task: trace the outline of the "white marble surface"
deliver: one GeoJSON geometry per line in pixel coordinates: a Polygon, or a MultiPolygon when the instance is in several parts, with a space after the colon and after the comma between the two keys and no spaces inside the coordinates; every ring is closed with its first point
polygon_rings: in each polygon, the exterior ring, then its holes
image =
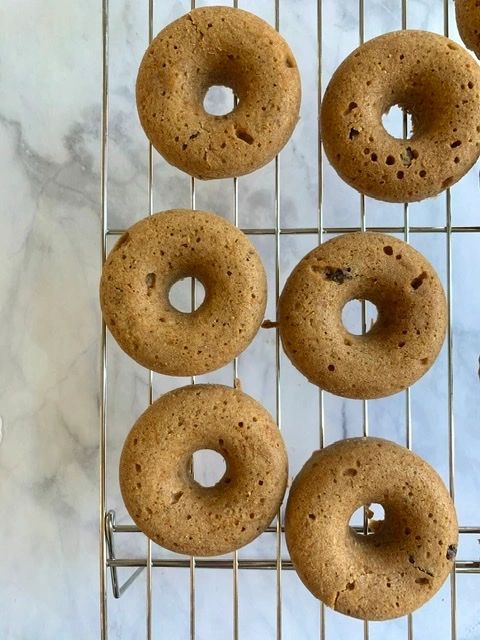
{"type": "MultiPolygon", "coordinates": [[[[67,3],[60,0],[3,0],[0,10],[0,105],[1,245],[0,490],[0,639],[98,639],[98,472],[99,313],[96,295],[100,264],[100,215],[101,1],[67,3]]],[[[127,226],[147,213],[147,144],[136,117],[133,95],[135,73],[147,40],[147,1],[110,0],[110,129],[108,191],[108,223],[111,228],[127,226]]],[[[478,279],[480,261],[477,235],[457,234],[452,239],[454,411],[456,435],[456,501],[462,525],[480,523],[479,428],[480,390],[478,376],[480,293],[478,279]]],[[[281,156],[280,210],[282,226],[316,226],[318,197],[317,136],[316,0],[281,0],[280,24],[297,57],[303,80],[302,120],[281,156]]],[[[147,404],[147,374],[109,340],[107,506],[116,510],[119,521],[128,522],[118,489],[117,467],[120,448],[128,429],[147,404]]],[[[448,361],[446,347],[433,368],[412,390],[413,448],[431,462],[448,482],[448,361]]],[[[281,356],[282,428],[290,455],[291,474],[295,474],[319,442],[318,392],[281,356]]],[[[232,576],[230,571],[196,571],[196,639],[223,640],[232,636],[232,576]]],[[[244,571],[239,576],[240,639],[276,638],[276,573],[244,571]]],[[[154,638],[189,639],[189,571],[155,569],[153,622],[154,638]]],[[[358,43],[358,3],[353,0],[323,0],[323,88],[337,65],[358,43]]],[[[275,333],[263,330],[239,360],[239,373],[245,389],[275,412],[275,333]]],[[[282,575],[283,640],[319,638],[319,606],[290,571],[282,575]]],[[[274,223],[274,173],[272,165],[239,180],[240,225],[247,227],[271,227],[274,223]]],[[[143,575],[118,602],[108,593],[110,638],[131,640],[145,637],[145,580],[143,575]]],[[[359,221],[359,195],[340,181],[325,161],[323,199],[324,225],[357,226],[359,221]]],[[[190,205],[190,179],[154,155],[154,210],[190,205]]],[[[459,640],[480,639],[479,576],[457,577],[457,623],[459,640]]],[[[415,638],[450,639],[450,593],[448,585],[412,618],[415,638]]],[[[362,403],[324,396],[326,442],[362,432],[362,403]]],[[[370,432],[405,443],[405,397],[401,395],[369,403],[370,432]]],[[[478,164],[452,191],[452,220],[455,225],[479,224],[478,164]]],[[[401,27],[401,0],[365,0],[365,38],[401,27]]],[[[231,180],[197,184],[197,204],[233,219],[233,200],[231,180]]],[[[443,0],[408,0],[408,26],[444,32],[443,0]]],[[[317,243],[316,236],[281,236],[281,283],[299,258],[317,243]]],[[[446,242],[440,234],[411,234],[411,242],[430,258],[446,284],[446,242]]],[[[409,207],[413,225],[445,224],[445,195],[409,207]]],[[[341,640],[363,638],[362,623],[327,610],[326,637],[341,640]]],[[[403,224],[403,207],[366,200],[367,224],[403,224]]],[[[269,273],[270,295],[267,317],[274,317],[274,237],[254,237],[269,273]]],[[[190,8],[187,0],[155,3],[155,31],[190,8]]],[[[406,639],[406,619],[370,625],[370,638],[406,639]]],[[[241,558],[275,556],[275,536],[267,534],[239,553],[241,558]]],[[[240,0],[239,5],[274,23],[274,0],[240,0]]],[[[119,541],[119,555],[143,555],[147,546],[142,535],[128,535],[119,541]]],[[[154,376],[155,396],[185,381],[154,376]]],[[[460,557],[479,558],[475,537],[461,542],[460,557]]],[[[232,366],[201,379],[232,383],[232,366]]],[[[449,0],[450,32],[458,40],[453,14],[453,3],[449,0]]],[[[155,547],[154,555],[170,555],[155,547]]]]}

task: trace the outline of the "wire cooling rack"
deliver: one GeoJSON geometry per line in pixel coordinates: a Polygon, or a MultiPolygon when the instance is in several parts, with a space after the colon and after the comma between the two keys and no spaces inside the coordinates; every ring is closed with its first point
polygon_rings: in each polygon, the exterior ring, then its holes
{"type": "MultiPolygon", "coordinates": [[[[275,536],[275,553],[267,557],[245,559],[236,552],[227,557],[216,559],[185,558],[180,556],[153,558],[152,543],[132,524],[117,524],[114,511],[109,509],[107,494],[107,383],[111,365],[108,360],[106,328],[102,323],[101,340],[100,438],[100,498],[99,503],[100,535],[100,637],[104,640],[110,637],[107,616],[109,588],[114,598],[120,598],[141,573],[146,572],[145,609],[145,631],[141,634],[149,640],[153,637],[152,618],[154,603],[152,596],[152,578],[154,569],[184,568],[189,574],[189,612],[188,635],[193,640],[200,638],[196,631],[197,572],[221,569],[231,572],[233,601],[231,630],[222,637],[249,638],[240,633],[239,598],[239,572],[246,570],[263,570],[275,573],[275,637],[279,640],[283,637],[282,578],[285,572],[293,569],[282,542],[283,525],[281,514],[262,536],[275,536]],[[118,557],[116,553],[117,542],[127,532],[143,539],[146,552],[142,557],[118,557]],[[127,569],[132,572],[122,584],[119,578],[119,569],[127,569]]],[[[317,128],[318,152],[316,160],[318,185],[317,224],[313,226],[281,226],[280,182],[282,173],[281,159],[275,158],[273,165],[274,195],[273,205],[274,225],[262,228],[241,228],[247,235],[273,238],[274,283],[275,301],[280,295],[281,238],[285,236],[314,236],[319,244],[326,235],[367,229],[399,235],[408,243],[412,234],[433,234],[443,239],[446,256],[446,289],[448,305],[447,361],[448,373],[448,396],[446,401],[448,428],[448,482],[451,495],[455,499],[455,438],[453,405],[454,387],[452,312],[453,306],[452,272],[454,265],[452,250],[452,237],[456,234],[480,233],[480,225],[452,225],[452,201],[449,189],[444,193],[444,223],[437,225],[410,225],[409,205],[403,205],[403,223],[384,226],[371,226],[367,224],[366,198],[358,195],[358,226],[333,226],[324,224],[323,192],[324,172],[327,162],[322,155],[320,132],[317,128]]],[[[102,0],[103,70],[103,83],[101,173],[101,246],[102,264],[105,259],[111,239],[123,233],[124,229],[110,226],[108,204],[109,88],[109,0],[102,0]]],[[[457,638],[457,575],[463,573],[480,574],[480,561],[457,559],[450,578],[450,599],[449,628],[442,637],[457,638]]],[[[320,108],[323,79],[322,54],[326,37],[322,1],[316,0],[317,51],[311,54],[317,56],[317,109],[320,108]]],[[[275,385],[274,416],[282,429],[282,414],[281,355],[279,337],[276,330],[275,343],[275,385]]],[[[404,392],[404,441],[410,449],[412,442],[411,390],[404,392]]],[[[369,0],[344,0],[358,3],[358,44],[365,40],[369,0]]],[[[147,177],[148,213],[153,214],[154,157],[151,145],[148,150],[147,177]]],[[[323,447],[325,439],[324,392],[318,391],[318,446],[323,447]]],[[[452,19],[448,0],[431,0],[443,7],[443,33],[448,36],[452,19]]],[[[231,193],[234,224],[239,225],[238,179],[233,179],[231,193]]],[[[318,627],[320,640],[327,638],[326,611],[323,605],[318,604],[318,627]]],[[[154,36],[154,0],[147,0],[148,40],[154,36]]],[[[363,400],[361,416],[363,435],[369,435],[369,402],[363,400]]],[[[388,0],[400,6],[401,28],[407,28],[407,0],[388,0]]],[[[280,0],[267,0],[273,4],[275,28],[279,30],[282,10],[280,0]]],[[[460,537],[480,535],[480,524],[476,526],[460,526],[460,537]]],[[[196,207],[196,180],[190,179],[190,206],[196,207]]],[[[153,374],[149,371],[147,402],[151,403],[154,395],[153,374]]],[[[412,640],[415,634],[411,614],[405,626],[407,639],[412,640]]],[[[361,317],[362,332],[367,330],[367,309],[362,304],[361,317]]],[[[238,363],[236,359],[232,364],[231,381],[233,385],[238,375],[238,363]]],[[[371,634],[371,624],[363,622],[363,636],[366,640],[371,634]]],[[[196,289],[193,280],[191,286],[191,306],[195,308],[196,289]]],[[[407,119],[403,116],[403,135],[407,138],[407,119]]],[[[238,6],[238,0],[233,0],[233,6],[238,6]]],[[[196,8],[193,0],[190,8],[196,8]]]]}

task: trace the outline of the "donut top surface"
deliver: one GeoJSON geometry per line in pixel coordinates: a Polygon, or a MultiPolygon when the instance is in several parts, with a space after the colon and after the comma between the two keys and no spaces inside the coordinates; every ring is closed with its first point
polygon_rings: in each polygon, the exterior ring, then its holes
{"type": "Polygon", "coordinates": [[[424,460],[407,449],[384,439],[370,437],[343,440],[314,453],[292,483],[286,512],[286,540],[292,559],[300,577],[313,594],[329,606],[348,615],[364,619],[379,620],[397,617],[415,610],[435,594],[451,571],[457,550],[458,528],[454,506],[446,488],[436,471],[424,460]],[[385,512],[384,520],[370,523],[372,534],[365,536],[349,527],[350,518],[356,509],[374,503],[381,504],[385,512]]]}
{"type": "Polygon", "coordinates": [[[432,366],[444,341],[447,309],[444,291],[435,270],[425,257],[408,244],[392,236],[373,232],[353,232],[336,237],[314,249],[300,261],[288,278],[279,301],[278,316],[283,347],[293,363],[311,382],[337,395],[353,398],[377,398],[395,393],[411,385],[432,366]],[[363,335],[353,335],[343,324],[342,309],[352,299],[369,300],[378,308],[377,322],[363,335]]]}
{"type": "Polygon", "coordinates": [[[459,32],[462,39],[466,46],[473,51],[480,59],[480,0],[455,0],[456,19],[459,32]]]}
{"type": "Polygon", "coordinates": [[[120,484],[125,503],[133,519],[148,536],[164,547],[180,553],[208,556],[226,553],[245,545],[259,535],[272,520],[281,502],[287,483],[287,457],[280,431],[270,415],[257,401],[239,390],[220,385],[194,385],[173,390],[161,397],[139,418],[126,439],[120,460],[120,484]],[[193,478],[189,465],[192,454],[200,449],[211,449],[222,455],[226,463],[226,470],[222,478],[212,487],[204,487],[193,478]]]}
{"type": "Polygon", "coordinates": [[[155,148],[172,164],[194,176],[205,179],[237,176],[251,172],[270,161],[286,143],[297,121],[300,102],[300,77],[294,57],[287,43],[269,24],[251,13],[232,7],[205,7],[193,10],[164,28],[151,43],[141,63],[136,84],[137,107],[142,125],[155,148]],[[217,116],[206,112],[202,104],[207,91],[212,85],[223,85],[231,88],[238,99],[238,105],[225,115],[217,116]]]}
{"type": "Polygon", "coordinates": [[[386,34],[370,40],[349,55],[334,73],[324,96],[321,113],[322,138],[327,156],[341,177],[349,184],[364,194],[389,202],[412,202],[433,196],[455,183],[472,167],[480,154],[480,68],[471,55],[459,45],[443,36],[424,31],[406,30],[386,34]],[[405,140],[391,136],[382,125],[382,116],[394,105],[398,105],[412,115],[413,135],[405,140]]]}
{"type": "Polygon", "coordinates": [[[142,365],[168,375],[191,375],[213,370],[226,364],[247,347],[255,335],[262,321],[266,303],[266,276],[260,257],[246,235],[233,225],[217,215],[208,212],[187,210],[170,210],[147,217],[133,225],[118,241],[108,256],[103,269],[100,287],[100,301],[105,322],[121,348],[142,365]],[[169,290],[174,283],[187,276],[196,277],[205,287],[205,300],[193,313],[185,313],[174,308],[169,300],[169,290]]]}

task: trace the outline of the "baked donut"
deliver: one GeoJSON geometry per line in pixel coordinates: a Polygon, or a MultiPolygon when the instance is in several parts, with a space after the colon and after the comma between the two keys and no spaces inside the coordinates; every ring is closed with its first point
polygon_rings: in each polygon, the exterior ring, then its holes
{"type": "Polygon", "coordinates": [[[296,571],[307,588],[328,606],[352,617],[371,620],[383,620],[402,616],[418,608],[437,592],[454,566],[458,537],[458,528],[454,505],[440,477],[428,463],[407,449],[387,440],[369,437],[343,440],[313,453],[292,484],[286,510],[285,528],[287,545],[296,571]],[[371,503],[381,503],[385,512],[385,520],[370,522],[372,535],[359,534],[349,526],[349,520],[356,509],[364,505],[368,508],[371,503]]]}
{"type": "Polygon", "coordinates": [[[151,143],[168,162],[192,176],[205,179],[234,177],[249,173],[268,163],[286,144],[298,120],[301,94],[300,77],[295,59],[287,43],[270,25],[251,13],[235,8],[218,6],[194,9],[170,24],[160,32],[147,49],[140,66],[136,86],[137,106],[141,124],[151,143]],[[220,116],[207,113],[202,104],[209,88],[215,85],[230,87],[239,100],[230,113],[220,116]]]}
{"type": "Polygon", "coordinates": [[[422,31],[406,30],[386,34],[369,41],[350,54],[335,72],[327,88],[321,108],[321,130],[325,151],[333,167],[347,183],[362,193],[377,199],[392,202],[412,202],[436,195],[459,180],[473,166],[480,154],[480,67],[464,49],[444,36],[422,31]],[[383,128],[382,117],[393,105],[398,105],[412,116],[413,136],[406,140],[393,137],[383,128]]]}
{"type": "Polygon", "coordinates": [[[284,350],[292,362],[312,383],[339,396],[367,399],[387,396],[409,387],[430,368],[438,355],[445,336],[447,312],[444,291],[437,275],[425,257],[404,242],[388,235],[370,232],[356,232],[339,236],[317,247],[303,258],[290,275],[280,297],[278,311],[279,328],[284,350]],[[352,335],[342,323],[342,308],[352,299],[369,300],[377,307],[378,319],[366,335],[352,335]]]}
{"type": "Polygon", "coordinates": [[[266,275],[260,258],[251,242],[240,230],[219,216],[208,212],[177,209],[155,214],[136,223],[121,236],[109,255],[103,268],[100,287],[100,300],[105,323],[122,349],[141,365],[163,374],[185,376],[204,373],[224,366],[248,346],[262,322],[266,303],[266,275]],[[204,302],[193,313],[184,313],[174,308],[169,301],[169,290],[175,282],[188,276],[196,277],[204,286],[206,292],[204,302]]]}
{"type": "Polygon", "coordinates": [[[455,0],[456,21],[459,33],[465,45],[474,52],[480,59],[480,0],[455,0]]]}
{"type": "Polygon", "coordinates": [[[287,457],[280,431],[270,415],[258,402],[238,389],[217,385],[194,385],[173,390],[154,402],[135,423],[124,444],[120,462],[120,487],[128,512],[141,530],[154,541],[169,550],[190,555],[210,556],[225,554],[246,545],[264,531],[277,513],[285,491],[287,479],[287,457]],[[194,480],[188,466],[193,453],[202,449],[211,449],[222,455],[226,463],[225,475],[212,487],[204,487],[194,480]]]}

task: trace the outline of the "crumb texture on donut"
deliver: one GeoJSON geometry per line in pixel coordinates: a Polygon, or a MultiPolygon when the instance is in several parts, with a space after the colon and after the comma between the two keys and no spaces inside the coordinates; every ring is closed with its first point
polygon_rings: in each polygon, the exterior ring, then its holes
{"type": "Polygon", "coordinates": [[[468,52],[447,37],[423,31],[406,30],[386,34],[369,41],[348,56],[335,72],[327,88],[321,110],[322,139],[328,159],[341,177],[350,185],[362,193],[388,202],[411,202],[434,196],[455,183],[473,166],[480,153],[480,68],[468,52]],[[405,140],[391,136],[382,125],[382,116],[396,104],[412,115],[413,135],[405,140]]]}
{"type": "Polygon", "coordinates": [[[163,29],[151,43],[141,63],[136,84],[137,107],[141,123],[150,141],[168,162],[193,176],[205,179],[233,177],[249,173],[269,162],[287,142],[297,122],[300,104],[300,77],[295,59],[287,43],[269,24],[251,13],[232,7],[205,7],[192,10],[163,29]],[[208,89],[215,84],[231,87],[238,100],[238,105],[229,113],[222,116],[211,115],[204,110],[203,101],[208,89]]]}
{"type": "Polygon", "coordinates": [[[266,302],[266,275],[260,258],[252,243],[239,229],[219,216],[203,211],[171,210],[150,216],[133,225],[119,240],[110,253],[103,268],[100,289],[100,298],[103,316],[110,331],[122,349],[143,366],[164,374],[185,376],[203,373],[222,367],[246,348],[256,334],[263,319],[266,302]],[[169,303],[169,290],[174,283],[185,277],[194,277],[201,281],[206,291],[204,302],[192,313],[180,312],[169,303]]]}
{"type": "Polygon", "coordinates": [[[289,276],[279,299],[278,318],[283,348],[294,365],[313,383],[334,394],[351,398],[375,398],[387,396],[405,389],[426,373],[435,361],[445,338],[447,313],[445,295],[440,281],[434,269],[424,256],[406,243],[389,235],[371,232],[356,232],[339,236],[319,246],[304,257],[289,276]],[[377,307],[378,319],[365,335],[352,335],[342,323],[342,309],[352,299],[369,300],[377,307]]]}
{"type": "Polygon", "coordinates": [[[217,385],[193,385],[171,391],[152,404],[137,421],[125,441],[120,462],[120,486],[127,510],[140,529],[155,542],[172,551],[189,555],[211,556],[224,554],[240,548],[258,536],[272,521],[282,501],[287,481],[287,455],[279,429],[268,412],[255,400],[238,389],[217,385]],[[189,467],[192,454],[201,449],[213,449],[224,457],[226,464],[225,474],[214,487],[203,487],[194,480],[189,467]]]}
{"type": "Polygon", "coordinates": [[[474,52],[480,59],[480,0],[455,0],[456,20],[460,36],[467,47],[474,52]]]}
{"type": "Polygon", "coordinates": [[[428,463],[407,449],[387,440],[369,437],[344,440],[314,453],[294,480],[288,499],[285,524],[287,545],[295,568],[307,588],[328,606],[347,615],[361,619],[382,620],[399,617],[419,608],[438,591],[453,567],[458,541],[458,526],[454,507],[447,490],[438,474],[428,463]],[[374,503],[382,504],[386,518],[373,524],[373,532],[368,535],[359,534],[349,526],[350,517],[356,509],[374,503]]]}

